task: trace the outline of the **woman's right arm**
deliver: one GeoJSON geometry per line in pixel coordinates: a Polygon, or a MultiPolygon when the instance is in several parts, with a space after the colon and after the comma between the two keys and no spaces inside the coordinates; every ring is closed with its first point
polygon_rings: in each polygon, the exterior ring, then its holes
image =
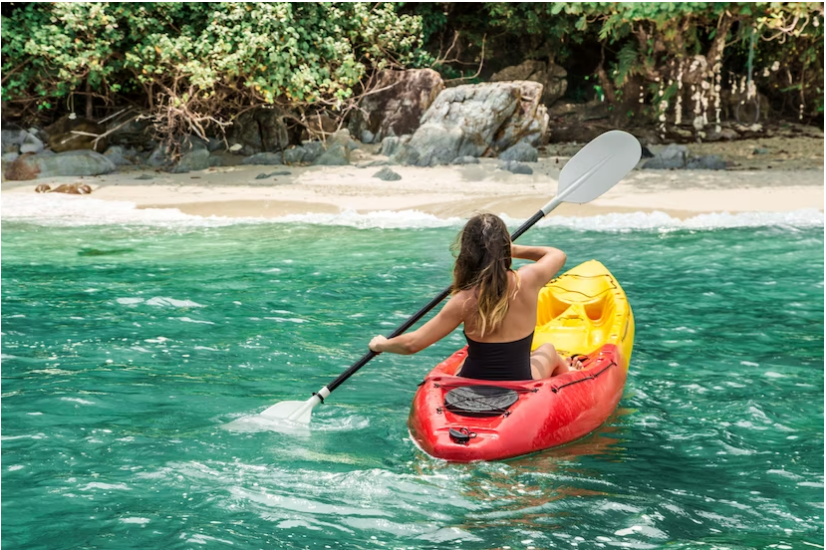
{"type": "Polygon", "coordinates": [[[561,269],[564,265],[566,260],[566,254],[562,251],[556,248],[543,246],[525,246],[512,244],[512,257],[518,259],[524,259],[533,261],[536,263],[523,266],[520,270],[520,274],[529,276],[538,286],[543,286],[555,276],[561,269]]]}

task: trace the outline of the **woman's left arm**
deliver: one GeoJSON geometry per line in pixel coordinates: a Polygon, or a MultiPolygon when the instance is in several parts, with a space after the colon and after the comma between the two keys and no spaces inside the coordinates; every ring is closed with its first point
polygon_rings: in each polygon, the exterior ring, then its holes
{"type": "Polygon", "coordinates": [[[436,316],[415,331],[400,335],[394,338],[388,339],[383,336],[376,336],[369,342],[369,348],[376,353],[386,352],[405,355],[414,354],[440,340],[456,329],[463,321],[461,301],[454,295],[436,316]]]}

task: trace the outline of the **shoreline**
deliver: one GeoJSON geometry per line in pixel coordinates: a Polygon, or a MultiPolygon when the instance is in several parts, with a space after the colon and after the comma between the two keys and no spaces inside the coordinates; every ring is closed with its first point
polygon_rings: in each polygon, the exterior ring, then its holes
{"type": "MultiPolygon", "coordinates": [[[[364,151],[357,164],[336,167],[239,165],[213,168],[197,172],[175,174],[134,167],[108,175],[92,177],[55,177],[24,181],[3,181],[1,197],[42,196],[33,190],[39,184],[87,183],[93,192],[78,198],[129,202],[139,209],[176,209],[185,214],[205,217],[250,218],[275,218],[292,215],[319,214],[419,211],[439,218],[466,217],[483,210],[516,218],[528,218],[556,194],[558,177],[575,146],[548,145],[550,155],[528,164],[534,170],[532,175],[515,174],[502,170],[498,159],[481,159],[478,164],[427,167],[387,166],[401,177],[395,181],[384,181],[373,176],[384,166],[365,166],[384,157],[364,151]]],[[[776,146],[776,154],[747,155],[747,150],[765,141],[719,143],[717,147],[724,158],[736,167],[728,170],[633,170],[616,186],[587,205],[563,203],[554,214],[567,217],[589,217],[613,214],[661,212],[681,220],[708,213],[787,212],[809,209],[824,210],[823,139],[786,140],[783,150],[776,146]]]]}

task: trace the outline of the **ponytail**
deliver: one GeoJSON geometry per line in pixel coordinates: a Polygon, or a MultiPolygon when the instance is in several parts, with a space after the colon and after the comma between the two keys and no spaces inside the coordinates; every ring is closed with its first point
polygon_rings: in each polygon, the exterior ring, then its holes
{"type": "Polygon", "coordinates": [[[494,331],[501,325],[508,311],[508,273],[511,267],[511,243],[507,228],[500,218],[492,214],[481,214],[471,218],[460,233],[453,247],[459,249],[454,271],[453,293],[476,288],[477,296],[477,323],[481,336],[494,331]]]}

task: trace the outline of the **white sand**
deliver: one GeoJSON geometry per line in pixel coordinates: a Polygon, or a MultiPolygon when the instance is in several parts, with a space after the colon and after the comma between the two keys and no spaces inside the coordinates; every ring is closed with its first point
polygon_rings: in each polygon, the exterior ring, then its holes
{"type": "MultiPolygon", "coordinates": [[[[415,209],[441,217],[466,216],[482,210],[528,218],[554,196],[561,167],[569,157],[552,155],[570,154],[576,147],[549,145],[544,159],[532,164],[534,175],[517,175],[498,169],[498,160],[484,159],[477,165],[424,168],[391,166],[402,178],[389,183],[372,177],[382,167],[324,167],[234,166],[180,174],[136,170],[97,177],[73,178],[46,178],[24,182],[2,182],[2,193],[33,193],[36,185],[82,182],[91,185],[95,199],[129,201],[141,207],[174,207],[188,214],[239,217],[279,217],[287,214],[332,213],[349,210],[360,212],[415,209]],[[255,179],[258,174],[288,170],[291,175],[280,175],[261,180],[255,179]],[[152,174],[153,180],[136,180],[140,174],[152,174]]],[[[563,204],[557,211],[558,215],[583,216],[611,213],[663,211],[679,219],[710,212],[785,212],[809,208],[824,209],[823,139],[807,137],[763,144],[764,140],[697,146],[696,154],[718,153],[739,166],[727,171],[669,171],[635,170],[610,191],[587,205],[563,204]],[[766,144],[773,152],[756,156],[750,152],[766,144]]],[[[381,157],[364,153],[359,165],[381,157]]]]}

